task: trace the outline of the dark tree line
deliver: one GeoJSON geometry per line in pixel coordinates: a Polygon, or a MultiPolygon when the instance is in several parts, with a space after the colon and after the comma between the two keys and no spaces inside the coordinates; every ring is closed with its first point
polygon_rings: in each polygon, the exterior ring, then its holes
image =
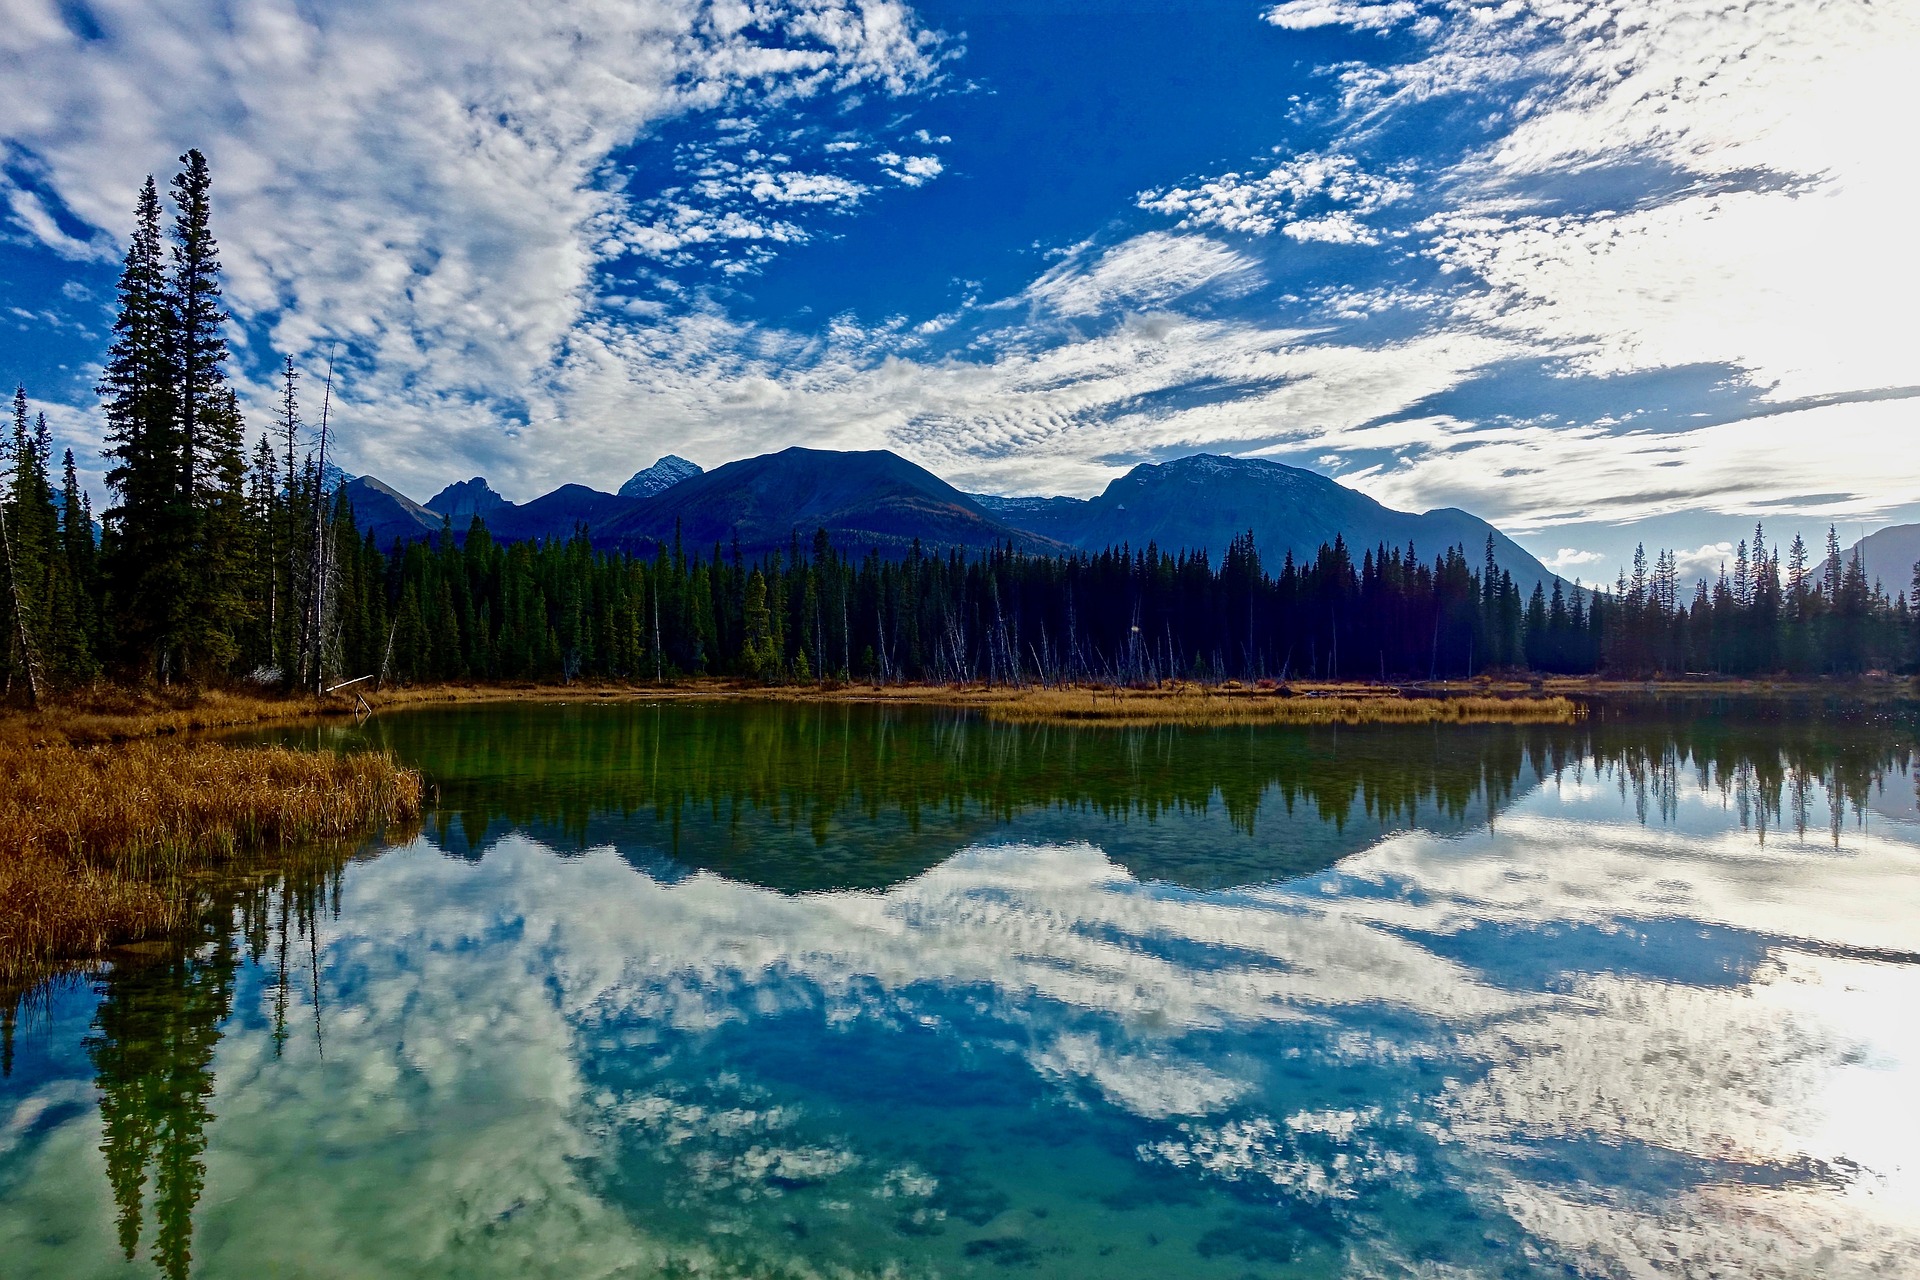
{"type": "Polygon", "coordinates": [[[247,459],[245,425],[225,367],[229,358],[218,246],[211,231],[211,178],[203,155],[190,150],[169,187],[171,217],[151,176],[140,190],[119,283],[114,333],[98,386],[105,426],[107,481],[113,500],[97,525],[67,449],[54,487],[51,437],[44,414],[31,416],[24,389],[14,393],[12,431],[0,444],[0,622],[6,626],[0,666],[8,693],[81,685],[105,675],[136,682],[215,681],[264,668],[283,683],[316,687],[337,664],[337,620],[331,616],[333,500],[323,490],[327,446],[324,409],[320,433],[302,432],[293,364],[287,361],[282,419],[247,459]]]}
{"type": "MultiPolygon", "coordinates": [[[[1445,678],[1496,670],[1843,674],[1913,667],[1920,636],[1903,595],[1891,602],[1833,549],[1821,573],[1800,572],[1775,587],[1771,569],[1700,587],[1688,604],[1638,570],[1608,594],[1556,583],[1525,595],[1489,557],[1476,567],[1456,547],[1428,562],[1413,548],[1372,547],[1356,559],[1338,538],[1310,563],[1264,567],[1250,535],[1240,537],[1217,566],[1204,554],[1120,549],[1058,557],[913,551],[901,560],[844,555],[822,534],[783,553],[749,560],[726,548],[664,548],[652,559],[593,550],[585,539],[499,545],[476,520],[462,541],[449,534],[385,554],[365,542],[342,550],[343,653],[353,670],[404,679],[653,678],[705,673],[800,681],[823,677],[953,681],[1146,683],[1164,679],[1445,678]]],[[[336,526],[344,545],[352,525],[343,511],[336,526]]]]}
{"type": "Polygon", "coordinates": [[[104,675],[136,682],[238,678],[316,690],[347,679],[654,679],[721,673],[769,680],[839,678],[1141,683],[1164,679],[1433,678],[1522,669],[1560,673],[1844,674],[1920,667],[1920,638],[1905,590],[1891,597],[1829,538],[1817,563],[1797,538],[1782,559],[1757,528],[1729,569],[1683,598],[1674,554],[1637,555],[1609,593],[1554,581],[1523,591],[1492,557],[1453,547],[1427,559],[1415,546],[1352,548],[1337,538],[1306,563],[1267,564],[1247,533],[1215,563],[1206,553],[1123,547],[1052,557],[916,548],[902,559],[850,556],[822,535],[752,560],[732,548],[663,547],[652,558],[593,551],[585,538],[500,545],[480,523],[408,546],[378,547],[358,536],[327,459],[330,373],[317,425],[303,420],[296,366],[286,359],[276,420],[247,454],[243,419],[225,368],[229,357],[207,163],[196,150],[169,185],[170,215],[151,177],[140,191],[119,285],[114,335],[100,381],[112,501],[97,531],[69,449],[55,475],[50,428],[16,391],[10,432],[0,439],[0,672],[10,693],[83,685],[104,675]]]}

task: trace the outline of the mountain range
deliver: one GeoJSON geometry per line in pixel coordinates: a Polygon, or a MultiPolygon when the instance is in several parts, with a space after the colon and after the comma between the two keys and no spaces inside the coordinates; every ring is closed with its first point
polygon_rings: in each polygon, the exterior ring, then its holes
{"type": "Polygon", "coordinates": [[[1305,561],[1339,535],[1356,555],[1380,544],[1415,547],[1424,560],[1459,545],[1476,565],[1490,536],[1496,560],[1525,591],[1555,578],[1540,562],[1485,521],[1460,509],[1401,512],[1315,472],[1264,460],[1198,454],[1167,463],[1138,465],[1093,499],[967,494],[889,450],[839,452],[796,447],[703,470],[671,454],[633,477],[614,494],[571,483],[524,504],[507,503],[479,477],[450,486],[422,505],[372,477],[359,477],[346,487],[359,526],[383,546],[451,529],[460,538],[475,515],[502,541],[566,537],[583,530],[596,547],[647,555],[679,538],[690,551],[737,545],[747,556],[786,550],[796,536],[807,545],[819,529],[844,553],[902,555],[916,540],[928,551],[1006,546],[1036,554],[1154,544],[1167,551],[1205,550],[1217,564],[1234,536],[1250,530],[1270,571],[1288,554],[1305,561]]]}
{"type": "Polygon", "coordinates": [[[1338,536],[1344,537],[1355,555],[1382,544],[1402,549],[1411,542],[1424,560],[1450,546],[1462,546],[1477,565],[1488,537],[1493,537],[1496,560],[1528,591],[1534,581],[1551,582],[1552,576],[1537,560],[1484,520],[1453,507],[1418,514],[1398,511],[1318,473],[1265,460],[1200,454],[1161,464],[1141,464],[1113,482],[1097,498],[1011,498],[972,494],[981,507],[1005,522],[1080,549],[1094,550],[1124,542],[1138,548],[1151,543],[1172,550],[1206,548],[1217,564],[1234,536],[1249,530],[1270,571],[1290,552],[1298,562],[1308,560],[1338,536]]]}

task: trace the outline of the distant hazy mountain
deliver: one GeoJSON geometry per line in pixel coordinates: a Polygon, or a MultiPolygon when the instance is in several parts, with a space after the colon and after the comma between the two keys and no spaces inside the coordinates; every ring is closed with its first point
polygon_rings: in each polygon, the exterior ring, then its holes
{"type": "Polygon", "coordinates": [[[730,547],[736,536],[746,553],[787,549],[795,533],[805,545],[817,529],[826,529],[836,545],[854,555],[872,547],[892,554],[905,550],[917,538],[931,552],[954,546],[981,548],[1007,542],[1031,551],[1059,550],[1058,545],[994,519],[975,501],[922,468],[888,451],[839,452],[796,448],[731,463],[678,483],[598,530],[596,540],[638,550],[672,541],[677,528],[688,549],[707,549],[717,542],[730,547]]]}
{"type": "Polygon", "coordinates": [[[507,501],[491,489],[487,481],[480,476],[470,480],[449,485],[424,504],[427,510],[448,518],[455,529],[464,532],[474,515],[488,521],[496,511],[508,505],[507,501]]]}
{"type": "Polygon", "coordinates": [[[1848,554],[1859,553],[1862,557],[1869,583],[1878,579],[1889,596],[1911,590],[1914,565],[1920,561],[1920,523],[1886,527],[1859,540],[1848,554]]]}
{"type": "Polygon", "coordinates": [[[703,470],[699,465],[669,453],[651,466],[637,473],[619,488],[617,496],[635,498],[651,497],[682,481],[701,474],[703,470]]]}
{"type": "Polygon", "coordinates": [[[1551,584],[1553,576],[1538,560],[1480,518],[1452,507],[1416,514],[1394,510],[1323,475],[1269,461],[1200,454],[1162,464],[1142,464],[1114,481],[1093,499],[972,497],[986,510],[1008,524],[1083,549],[1093,550],[1123,543],[1142,549],[1150,543],[1172,552],[1205,548],[1216,565],[1234,536],[1251,529],[1266,569],[1276,572],[1288,550],[1298,561],[1308,559],[1337,535],[1344,537],[1355,559],[1381,543],[1402,549],[1411,541],[1423,561],[1461,545],[1477,565],[1491,534],[1497,561],[1526,593],[1537,582],[1551,584]]]}
{"type": "Polygon", "coordinates": [[[380,547],[384,548],[397,541],[413,541],[440,531],[445,523],[443,517],[373,477],[363,476],[345,482],[343,489],[352,507],[356,525],[363,535],[371,531],[380,547]]]}

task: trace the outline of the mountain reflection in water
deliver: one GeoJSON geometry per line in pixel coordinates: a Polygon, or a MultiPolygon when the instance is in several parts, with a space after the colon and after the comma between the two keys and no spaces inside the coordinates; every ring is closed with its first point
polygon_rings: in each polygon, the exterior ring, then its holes
{"type": "Polygon", "coordinates": [[[225,887],[195,943],[9,1007],[0,1105],[0,1251],[6,1275],[112,1275],[136,1254],[165,1274],[990,1275],[1610,1274],[1638,1269],[1749,1275],[1895,1275],[1920,1236],[1911,1115],[1920,882],[1910,731],[1898,723],[1609,717],[1570,727],[1181,731],[1010,728],[939,714],[848,708],[588,705],[409,712],[321,741],[382,745],[425,770],[441,799],[419,841],[225,887]]]}

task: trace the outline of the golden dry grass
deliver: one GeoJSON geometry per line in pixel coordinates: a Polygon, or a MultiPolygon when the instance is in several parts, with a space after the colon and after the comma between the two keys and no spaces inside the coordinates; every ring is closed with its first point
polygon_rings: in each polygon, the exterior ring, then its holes
{"type": "Polygon", "coordinates": [[[1580,705],[1564,697],[1514,698],[1471,696],[1440,698],[1339,695],[1283,697],[1202,692],[1137,693],[1132,690],[1099,694],[1074,690],[1051,690],[987,707],[985,712],[993,719],[1016,723],[1091,723],[1122,726],[1167,724],[1200,727],[1240,725],[1572,723],[1583,713],[1580,705]]]}
{"type": "MultiPolygon", "coordinates": [[[[0,708],[0,742],[99,744],[350,715],[371,710],[440,703],[540,700],[579,696],[631,696],[631,686],[549,686],[517,685],[437,685],[366,693],[358,700],[353,689],[324,697],[239,692],[215,689],[137,690],[105,685],[75,693],[38,709],[0,708]]],[[[697,693],[703,685],[668,692],[697,693]]]]}
{"type": "Polygon", "coordinates": [[[0,711],[0,745],[19,743],[38,745],[62,743],[77,745],[118,742],[350,712],[351,700],[253,695],[216,690],[136,691],[104,685],[38,709],[0,711]]]}
{"type": "Polygon", "coordinates": [[[1563,696],[1514,695],[1403,696],[1389,686],[1351,684],[1282,688],[1182,685],[1153,688],[929,686],[850,687],[836,690],[794,688],[763,690],[757,696],[803,700],[853,701],[897,705],[929,705],[974,710],[992,719],[1012,723],[1077,723],[1119,726],[1168,725],[1202,727],[1240,725],[1495,723],[1571,723],[1585,714],[1580,703],[1563,696]]]}
{"type": "Polygon", "coordinates": [[[461,702],[645,699],[676,701],[738,699],[942,707],[975,710],[993,719],[1023,723],[1182,724],[1200,726],[1231,724],[1494,723],[1568,723],[1582,718],[1584,705],[1562,692],[1525,685],[1460,685],[1408,694],[1395,687],[1367,682],[1296,683],[1287,687],[1179,683],[1153,688],[1067,687],[836,683],[770,686],[750,681],[708,677],[662,686],[597,685],[431,686],[368,696],[374,708],[461,702]]]}
{"type": "Polygon", "coordinates": [[[190,878],[246,855],[317,841],[346,839],[378,826],[417,818],[421,807],[422,779],[385,756],[324,754],[169,739],[94,745],[30,740],[16,723],[0,734],[0,986],[10,985],[58,960],[94,957],[113,945],[171,934],[188,922],[190,878]]]}

